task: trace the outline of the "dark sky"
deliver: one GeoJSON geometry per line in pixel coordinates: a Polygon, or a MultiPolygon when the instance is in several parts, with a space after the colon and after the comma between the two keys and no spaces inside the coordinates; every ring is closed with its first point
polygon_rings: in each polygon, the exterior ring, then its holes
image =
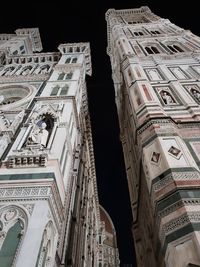
{"type": "Polygon", "coordinates": [[[133,243],[131,239],[131,212],[130,208],[127,184],[121,145],[119,138],[119,130],[118,121],[114,99],[114,90],[111,75],[110,63],[109,58],[106,53],[107,38],[105,17],[105,12],[110,8],[120,9],[135,8],[145,5],[149,6],[153,12],[163,18],[167,18],[172,22],[185,29],[189,29],[195,34],[200,33],[199,24],[199,14],[198,1],[178,1],[175,7],[175,1],[162,1],[154,0],[150,1],[124,0],[97,0],[77,1],[73,0],[63,1],[55,1],[51,3],[47,1],[10,1],[6,0],[1,5],[1,14],[0,33],[13,33],[15,29],[29,27],[39,27],[44,50],[42,51],[47,52],[57,51],[57,48],[60,43],[75,42],[90,42],[91,48],[93,72],[93,76],[87,78],[89,102],[89,106],[91,117],[95,158],[100,202],[109,213],[114,223],[118,238],[118,244],[121,263],[131,263],[136,266],[134,254],[133,243]]]}

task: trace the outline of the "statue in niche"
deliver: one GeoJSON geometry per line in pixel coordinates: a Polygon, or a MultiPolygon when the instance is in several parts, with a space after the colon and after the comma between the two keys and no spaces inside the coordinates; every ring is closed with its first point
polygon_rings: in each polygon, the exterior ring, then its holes
{"type": "Polygon", "coordinates": [[[169,92],[165,91],[161,91],[161,93],[160,94],[163,100],[166,105],[175,103],[175,101],[169,92]]]}
{"type": "Polygon", "coordinates": [[[197,89],[192,88],[191,91],[192,94],[197,101],[200,102],[200,95],[199,91],[195,90],[197,89]]]}
{"type": "Polygon", "coordinates": [[[34,125],[33,129],[30,134],[27,141],[27,145],[41,145],[41,147],[46,147],[47,142],[49,133],[48,130],[46,130],[47,125],[46,124],[44,121],[40,121],[34,125]]]}

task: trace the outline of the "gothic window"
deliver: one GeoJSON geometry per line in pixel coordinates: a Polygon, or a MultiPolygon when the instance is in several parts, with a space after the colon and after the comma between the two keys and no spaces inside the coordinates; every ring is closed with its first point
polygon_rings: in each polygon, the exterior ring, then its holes
{"type": "Polygon", "coordinates": [[[39,252],[36,265],[38,267],[43,267],[47,266],[47,263],[49,263],[48,267],[50,264],[51,263],[52,251],[52,247],[51,240],[54,238],[55,234],[53,225],[51,221],[50,221],[45,228],[41,243],[39,252]]]}
{"type": "Polygon", "coordinates": [[[66,84],[62,87],[61,87],[57,85],[53,88],[51,94],[49,95],[54,96],[60,96],[67,95],[69,89],[69,85],[66,84]]]}
{"type": "Polygon", "coordinates": [[[66,64],[71,62],[71,57],[68,57],[65,62],[66,64]]]}
{"type": "Polygon", "coordinates": [[[73,75],[73,74],[74,73],[70,72],[66,74],[65,79],[66,80],[71,79],[73,75]]]}
{"type": "Polygon", "coordinates": [[[62,79],[68,80],[72,78],[73,74],[72,72],[67,73],[67,74],[63,72],[59,74],[58,79],[59,80],[64,80],[62,79]]]}
{"type": "Polygon", "coordinates": [[[72,59],[72,63],[76,63],[77,61],[77,57],[75,57],[72,59]]]}
{"type": "Polygon", "coordinates": [[[66,74],[62,72],[62,73],[59,74],[58,79],[59,80],[63,80],[65,75],[66,74]]]}
{"type": "Polygon", "coordinates": [[[156,46],[146,46],[145,49],[146,50],[148,54],[159,54],[160,53],[156,46]]]}
{"type": "Polygon", "coordinates": [[[53,96],[57,95],[60,88],[57,84],[52,90],[51,94],[49,95],[53,96]]]}
{"type": "Polygon", "coordinates": [[[171,53],[173,53],[184,52],[184,51],[180,46],[173,44],[171,45],[167,45],[167,46],[169,49],[171,53]]]}
{"type": "Polygon", "coordinates": [[[1,267],[9,267],[13,266],[14,259],[17,251],[17,249],[21,240],[22,234],[21,235],[22,230],[23,230],[19,219],[8,231],[6,235],[6,237],[1,248],[0,253],[0,259],[1,267]]]}
{"type": "Polygon", "coordinates": [[[143,36],[145,34],[143,32],[139,31],[135,31],[134,34],[136,36],[143,36]]]}
{"type": "Polygon", "coordinates": [[[60,95],[67,95],[69,88],[69,86],[67,85],[65,85],[61,88],[60,95]]]}
{"type": "Polygon", "coordinates": [[[148,54],[154,54],[150,47],[145,47],[146,50],[148,54]]]}

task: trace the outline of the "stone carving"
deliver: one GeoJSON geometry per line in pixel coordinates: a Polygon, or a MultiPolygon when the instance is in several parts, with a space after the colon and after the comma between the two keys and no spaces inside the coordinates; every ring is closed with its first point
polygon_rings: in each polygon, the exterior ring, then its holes
{"type": "Polygon", "coordinates": [[[175,103],[175,101],[169,92],[163,90],[163,91],[160,92],[160,94],[165,104],[167,105],[175,103]]]}
{"type": "Polygon", "coordinates": [[[5,214],[4,217],[6,221],[9,221],[15,218],[17,214],[16,210],[12,209],[8,210],[5,214]]]}
{"type": "Polygon", "coordinates": [[[172,145],[168,151],[169,153],[177,158],[180,156],[181,150],[180,150],[177,148],[173,146],[172,145]]]}
{"type": "Polygon", "coordinates": [[[195,99],[199,102],[200,102],[200,92],[195,89],[192,88],[191,91],[191,93],[195,99]]]}
{"type": "Polygon", "coordinates": [[[160,159],[160,153],[156,152],[153,152],[151,158],[151,162],[156,163],[158,163],[160,159]]]}
{"type": "Polygon", "coordinates": [[[23,204],[23,208],[24,206],[25,208],[31,216],[32,213],[34,208],[34,204],[23,204]]]}
{"type": "Polygon", "coordinates": [[[28,138],[26,145],[37,145],[37,144],[41,146],[41,148],[46,146],[49,133],[46,129],[47,124],[43,121],[37,121],[39,122],[34,125],[33,126],[32,130],[28,138]]]}

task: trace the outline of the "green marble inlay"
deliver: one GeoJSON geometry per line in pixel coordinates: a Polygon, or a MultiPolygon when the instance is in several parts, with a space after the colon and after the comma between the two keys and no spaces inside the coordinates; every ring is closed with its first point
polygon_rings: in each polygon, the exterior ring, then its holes
{"type": "Polygon", "coordinates": [[[163,210],[169,206],[174,204],[178,201],[184,198],[184,199],[193,198],[200,198],[200,189],[188,190],[180,189],[182,190],[176,190],[178,191],[174,192],[170,195],[157,203],[156,208],[156,212],[162,211],[163,210]]]}
{"type": "Polygon", "coordinates": [[[166,236],[164,245],[162,250],[163,254],[165,254],[167,247],[168,244],[173,241],[178,239],[179,238],[180,238],[194,231],[200,231],[200,223],[191,223],[181,228],[166,236]]]}
{"type": "Polygon", "coordinates": [[[182,172],[187,173],[185,172],[190,172],[194,171],[197,172],[197,169],[193,167],[183,167],[179,168],[170,168],[168,169],[164,172],[152,180],[152,185],[159,181],[160,180],[161,180],[171,173],[173,174],[173,172],[182,172]]]}
{"type": "Polygon", "coordinates": [[[13,262],[16,252],[18,246],[21,238],[21,231],[22,229],[19,221],[17,221],[14,225],[14,226],[10,228],[3,243],[2,247],[0,251],[0,266],[3,267],[9,267],[13,266],[13,262]]]}
{"type": "Polygon", "coordinates": [[[14,174],[0,175],[0,180],[16,180],[33,179],[47,179],[51,178],[55,179],[55,174],[53,173],[30,173],[28,174],[14,174]]]}

